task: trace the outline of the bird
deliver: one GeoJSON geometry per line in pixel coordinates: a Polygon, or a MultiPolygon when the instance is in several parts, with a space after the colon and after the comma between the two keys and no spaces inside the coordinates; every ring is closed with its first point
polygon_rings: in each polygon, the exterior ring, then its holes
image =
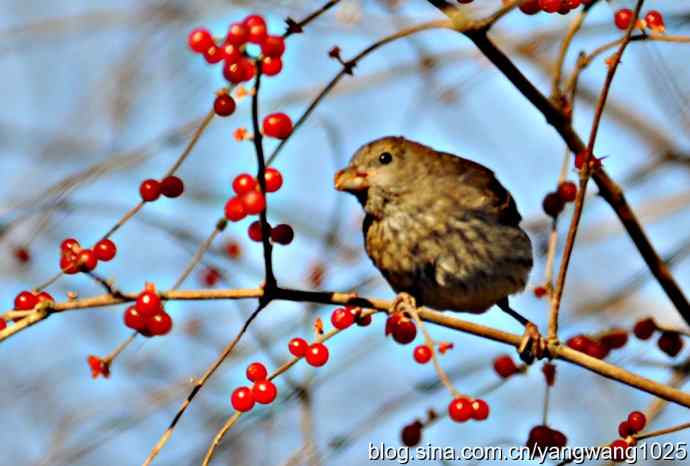
{"type": "MultiPolygon", "coordinates": [[[[336,190],[353,194],[363,208],[365,214],[362,227],[366,252],[375,266],[398,295],[412,299],[415,306],[426,306],[436,310],[481,313],[496,305],[528,328],[531,339],[537,338],[533,324],[510,307],[508,297],[524,290],[533,264],[532,246],[529,236],[520,226],[521,216],[512,195],[498,180],[492,170],[478,163],[399,136],[387,136],[365,144],[355,152],[347,166],[336,173],[334,181],[336,190]]],[[[530,359],[529,344],[525,339],[524,358],[530,359]]]]}

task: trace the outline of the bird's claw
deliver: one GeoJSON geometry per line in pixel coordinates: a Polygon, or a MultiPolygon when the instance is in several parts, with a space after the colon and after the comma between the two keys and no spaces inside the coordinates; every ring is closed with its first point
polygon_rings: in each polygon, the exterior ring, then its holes
{"type": "Polygon", "coordinates": [[[401,292],[396,296],[391,305],[389,311],[390,313],[405,312],[405,311],[409,312],[415,310],[417,306],[415,298],[409,294],[404,292],[401,292]]]}
{"type": "Polygon", "coordinates": [[[547,344],[545,340],[541,335],[536,325],[530,322],[525,325],[525,331],[518,347],[518,352],[521,360],[527,364],[531,364],[536,359],[541,359],[546,357],[547,349],[547,344]]]}

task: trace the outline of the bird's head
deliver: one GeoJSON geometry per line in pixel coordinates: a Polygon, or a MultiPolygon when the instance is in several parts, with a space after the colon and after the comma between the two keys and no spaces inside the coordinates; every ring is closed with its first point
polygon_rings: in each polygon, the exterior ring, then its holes
{"type": "Polygon", "coordinates": [[[419,150],[429,150],[424,146],[407,140],[402,137],[385,137],[364,145],[355,153],[347,167],[336,173],[334,182],[336,190],[348,192],[356,196],[362,204],[366,204],[367,200],[371,195],[382,196],[388,200],[413,189],[416,181],[424,169],[423,164],[419,163],[419,150]]]}

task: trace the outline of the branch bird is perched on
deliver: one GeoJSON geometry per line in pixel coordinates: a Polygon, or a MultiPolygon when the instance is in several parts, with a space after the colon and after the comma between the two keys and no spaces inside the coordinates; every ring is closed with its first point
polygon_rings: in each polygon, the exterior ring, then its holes
{"type": "MultiPolygon", "coordinates": [[[[368,255],[395,291],[412,296],[418,305],[425,305],[436,309],[482,313],[495,304],[528,327],[530,339],[538,337],[535,327],[509,307],[507,297],[524,289],[533,263],[530,238],[519,226],[521,217],[511,195],[496,178],[491,170],[475,162],[399,137],[385,137],[364,145],[355,153],[348,166],[335,175],[335,189],[352,193],[362,205],[366,214],[363,225],[365,244],[368,255]]],[[[529,353],[526,339],[523,353],[529,353]]]]}

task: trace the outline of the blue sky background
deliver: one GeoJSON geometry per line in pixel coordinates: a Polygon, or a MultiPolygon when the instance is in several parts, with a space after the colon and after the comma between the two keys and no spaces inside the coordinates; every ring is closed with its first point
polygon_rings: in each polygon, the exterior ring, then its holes
{"type": "MultiPolygon", "coordinates": [[[[212,67],[186,49],[187,31],[203,24],[218,34],[250,12],[265,14],[272,32],[283,32],[283,17],[302,18],[321,2],[112,2],[6,0],[0,18],[0,167],[4,175],[0,188],[0,224],[7,228],[0,240],[0,293],[8,310],[17,291],[35,286],[58,271],[58,242],[71,235],[87,245],[95,241],[138,200],[138,186],[142,179],[161,176],[178,156],[189,136],[171,138],[164,136],[205,114],[222,82],[220,67],[212,67]],[[46,218],[41,212],[56,199],[44,190],[97,163],[128,160],[139,154],[142,159],[83,182],[66,197],[69,209],[59,208],[46,218]],[[26,266],[16,263],[11,250],[28,239],[33,260],[26,266]]],[[[295,243],[274,249],[277,279],[286,286],[310,287],[306,278],[313,263],[327,263],[324,289],[344,290],[371,278],[361,292],[366,296],[391,297],[392,293],[361,251],[360,210],[354,199],[331,188],[333,175],[363,142],[396,133],[489,165],[516,199],[527,226],[545,222],[540,200],[556,186],[564,144],[541,116],[462,36],[450,31],[430,31],[387,46],[362,61],[289,142],[274,165],[285,174],[284,189],[268,197],[271,223],[288,222],[296,229],[295,243]],[[416,67],[422,56],[455,53],[424,74],[416,67]],[[323,245],[336,216],[339,252],[323,245]]],[[[254,302],[168,303],[176,327],[168,337],[136,341],[115,361],[111,379],[92,381],[85,361],[87,354],[109,354],[127,335],[121,306],[59,314],[0,345],[1,447],[5,464],[86,465],[140,464],[172,418],[194,377],[199,376],[238,330],[254,302]]],[[[365,464],[367,442],[399,446],[399,429],[432,408],[443,412],[450,398],[443,390],[419,391],[417,383],[434,379],[433,367],[412,363],[412,345],[403,348],[383,338],[383,315],[368,328],[349,330],[330,342],[331,361],[316,371],[301,363],[289,372],[291,382],[310,386],[315,434],[323,465],[365,464]],[[355,436],[348,449],[333,449],[331,440],[346,433],[355,436]],[[376,410],[403,395],[406,401],[382,415],[376,410]]],[[[97,270],[124,290],[137,291],[149,280],[163,289],[170,287],[220,216],[234,175],[256,169],[252,144],[235,142],[231,134],[237,127],[250,127],[249,100],[243,100],[232,118],[214,120],[179,173],[188,187],[183,198],[153,203],[115,235],[119,256],[97,270]]],[[[603,200],[588,200],[563,303],[563,336],[633,325],[637,317],[651,315],[668,326],[684,325],[603,200]],[[583,317],[577,310],[605,297],[642,271],[648,280],[618,305],[583,317]]],[[[606,113],[596,147],[613,179],[620,181],[666,150],[689,154],[688,44],[636,43],[629,46],[611,92],[611,104],[634,116],[661,136],[655,140],[606,113]]],[[[297,118],[315,94],[340,68],[326,53],[337,44],[346,58],[401,26],[441,17],[427,2],[407,1],[394,15],[378,2],[346,1],[288,42],[283,74],[263,81],[261,107],[263,112],[283,111],[297,118]]],[[[310,325],[318,314],[327,322],[332,308],[278,302],[263,312],[232,358],[215,375],[191,405],[156,464],[198,464],[213,434],[230,414],[229,393],[244,381],[245,364],[258,359],[273,367],[287,358],[286,342],[293,336],[310,337],[310,325]]],[[[646,407],[653,398],[559,362],[559,378],[551,400],[549,424],[567,434],[571,445],[595,445],[613,441],[618,423],[629,411],[646,407]]],[[[513,379],[486,397],[493,410],[488,422],[460,425],[442,421],[425,430],[423,441],[439,446],[523,444],[531,427],[541,422],[544,386],[538,364],[525,376],[513,379]]],[[[300,407],[293,399],[245,415],[228,436],[215,464],[280,465],[302,444],[300,407]]],[[[658,251],[668,255],[688,240],[688,166],[665,164],[640,183],[623,185],[658,251]]],[[[514,46],[541,32],[548,34],[535,48],[541,59],[553,59],[570,17],[512,13],[492,33],[521,69],[547,94],[550,80],[531,58],[515,53],[514,46]]],[[[433,337],[456,345],[442,360],[463,392],[477,393],[497,380],[490,361],[508,348],[467,335],[432,327],[433,337]]],[[[221,269],[232,287],[255,287],[263,273],[260,247],[247,241],[247,220],[228,227],[205,260],[221,269]],[[233,262],[223,255],[223,245],[232,238],[242,242],[242,260],[233,262]]],[[[649,342],[632,341],[608,360],[660,381],[668,380],[670,359],[649,342]]],[[[634,2],[619,1],[594,7],[566,62],[570,70],[579,50],[590,50],[620,35],[611,22],[614,9],[634,2]]],[[[668,33],[689,35],[690,8],[678,1],[647,1],[666,15],[668,33]]],[[[82,275],[63,278],[48,290],[61,302],[71,289],[86,297],[103,291],[82,275]]],[[[516,309],[544,327],[548,305],[528,292],[515,298],[516,309]]],[[[581,87],[597,95],[606,72],[602,56],[582,75],[581,87]]],[[[465,318],[519,333],[521,328],[497,310],[465,318]]],[[[585,137],[592,122],[592,103],[576,102],[575,127],[585,137]]],[[[682,408],[669,407],[651,425],[658,429],[688,419],[682,408]]],[[[686,292],[690,287],[689,262],[680,260],[672,270],[686,292]]],[[[544,257],[541,253],[530,278],[530,288],[544,280],[544,257]]],[[[477,15],[496,9],[498,0],[465,8],[477,15]]],[[[537,253],[546,236],[537,229],[529,230],[537,253]]],[[[201,265],[183,287],[200,288],[201,265]]],[[[277,380],[281,398],[292,391],[286,377],[277,380]]],[[[572,210],[567,209],[561,228],[563,235],[572,210]]],[[[683,432],[662,440],[684,440],[683,432]]]]}

